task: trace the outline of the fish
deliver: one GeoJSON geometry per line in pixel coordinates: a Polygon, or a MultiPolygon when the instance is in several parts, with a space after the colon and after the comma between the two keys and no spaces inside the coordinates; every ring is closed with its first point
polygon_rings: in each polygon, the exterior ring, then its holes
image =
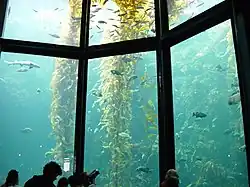
{"type": "Polygon", "coordinates": [[[115,32],[118,34],[116,35],[120,35],[120,34],[116,29],[115,32]]]}
{"type": "Polygon", "coordinates": [[[77,22],[81,21],[81,17],[75,17],[71,16],[71,17],[73,20],[73,21],[77,22]]]}
{"type": "Polygon", "coordinates": [[[199,4],[195,7],[199,7],[203,5],[205,3],[203,2],[199,4]]]}
{"type": "Polygon", "coordinates": [[[11,5],[10,7],[9,5],[8,10],[7,16],[9,17],[10,15],[11,9],[11,5]]]}
{"type": "Polygon", "coordinates": [[[54,11],[58,10],[60,8],[55,8],[54,11]]]}
{"type": "Polygon", "coordinates": [[[131,138],[131,137],[128,133],[122,132],[123,133],[119,133],[118,135],[124,138],[131,138]]]}
{"type": "Polygon", "coordinates": [[[108,1],[109,0],[104,0],[103,5],[105,5],[108,1]]]}
{"type": "Polygon", "coordinates": [[[240,90],[238,90],[234,91],[231,95],[232,96],[238,93],[240,93],[240,90]]]}
{"type": "Polygon", "coordinates": [[[95,26],[99,29],[102,29],[97,25],[95,26]]]}
{"type": "Polygon", "coordinates": [[[103,96],[101,92],[97,90],[93,90],[91,93],[92,95],[98,97],[102,97],[103,96]]]}
{"type": "Polygon", "coordinates": [[[5,79],[0,77],[0,82],[6,83],[6,80],[5,79]]]}
{"type": "Polygon", "coordinates": [[[56,34],[50,34],[49,32],[49,35],[55,38],[60,38],[60,36],[56,34]]]}
{"type": "Polygon", "coordinates": [[[90,14],[90,19],[91,19],[96,16],[94,14],[90,14]]]}
{"type": "Polygon", "coordinates": [[[21,67],[23,66],[27,66],[30,68],[28,69],[35,68],[39,68],[41,67],[37,64],[33,62],[29,61],[15,61],[13,62],[5,61],[8,65],[9,66],[20,65],[21,67]]]}
{"type": "Polygon", "coordinates": [[[136,75],[131,76],[128,80],[128,82],[129,82],[138,78],[138,76],[136,75]]]}
{"type": "Polygon", "coordinates": [[[107,22],[105,21],[100,20],[99,22],[98,20],[98,23],[103,24],[107,24],[107,22]]]}
{"type": "Polygon", "coordinates": [[[31,133],[33,130],[31,128],[27,127],[26,128],[19,130],[23,133],[31,133]]]}
{"type": "Polygon", "coordinates": [[[218,72],[222,72],[228,70],[225,68],[223,68],[220,64],[215,67],[215,68],[218,72]]]}
{"type": "MultiPolygon", "coordinates": [[[[140,11],[134,10],[130,10],[131,13],[138,13],[140,11]]],[[[132,18],[132,17],[131,16],[131,18],[132,18]]]]}
{"type": "Polygon", "coordinates": [[[144,9],[144,7],[142,6],[137,6],[136,9],[144,9]]]}
{"type": "Polygon", "coordinates": [[[124,75],[122,73],[116,70],[111,70],[111,73],[114,75],[120,75],[118,76],[124,75]]]}
{"type": "Polygon", "coordinates": [[[115,11],[113,9],[109,8],[107,8],[107,10],[111,11],[115,11]]]}
{"type": "Polygon", "coordinates": [[[111,25],[117,28],[120,28],[116,25],[111,25]]]}
{"type": "Polygon", "coordinates": [[[122,61],[126,63],[131,62],[133,59],[125,56],[121,58],[122,61]]]}
{"type": "Polygon", "coordinates": [[[239,147],[239,150],[245,152],[246,150],[246,145],[241,145],[243,146],[239,147]]]}
{"type": "Polygon", "coordinates": [[[41,93],[41,92],[40,88],[36,88],[38,89],[36,90],[37,94],[41,93]]]}
{"type": "Polygon", "coordinates": [[[152,32],[155,33],[156,33],[156,30],[155,29],[151,29],[152,32]]]}
{"type": "Polygon", "coordinates": [[[228,105],[234,105],[240,102],[241,100],[240,93],[236,93],[236,94],[230,96],[228,100],[228,105]]]}
{"type": "Polygon", "coordinates": [[[100,9],[101,10],[100,6],[98,9],[97,7],[94,11],[93,9],[93,13],[97,13],[100,9]]]}
{"type": "Polygon", "coordinates": [[[136,167],[136,171],[146,173],[151,173],[152,171],[153,170],[147,167],[143,167],[141,166],[137,168],[136,167]]]}
{"type": "Polygon", "coordinates": [[[34,9],[32,9],[33,11],[37,13],[38,11],[34,9]]]}
{"type": "Polygon", "coordinates": [[[120,14],[117,16],[121,17],[126,15],[128,13],[122,13],[124,14],[120,14]]]}
{"type": "Polygon", "coordinates": [[[239,85],[238,81],[236,81],[231,84],[231,88],[238,87],[239,87],[239,85]]]}
{"type": "Polygon", "coordinates": [[[227,129],[222,133],[226,135],[233,133],[234,129],[232,128],[228,128],[230,129],[227,129]]]}
{"type": "Polygon", "coordinates": [[[20,68],[15,71],[20,72],[27,72],[29,70],[27,68],[23,67],[20,68]]]}
{"type": "Polygon", "coordinates": [[[202,112],[193,112],[193,115],[191,115],[197,118],[203,118],[207,117],[207,114],[206,114],[202,112]]]}

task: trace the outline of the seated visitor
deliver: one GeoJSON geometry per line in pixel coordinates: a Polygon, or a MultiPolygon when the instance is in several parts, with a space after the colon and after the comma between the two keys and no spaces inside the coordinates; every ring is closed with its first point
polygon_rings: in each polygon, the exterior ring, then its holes
{"type": "Polygon", "coordinates": [[[43,174],[41,175],[36,175],[34,176],[25,183],[24,187],[55,187],[55,185],[53,183],[59,175],[62,175],[62,170],[60,166],[60,165],[53,161],[46,164],[43,169],[43,174]]]}
{"type": "Polygon", "coordinates": [[[80,174],[74,174],[68,178],[68,181],[70,185],[70,187],[95,187],[95,184],[90,184],[89,181],[89,175],[85,172],[84,172],[80,174]]]}
{"type": "Polygon", "coordinates": [[[58,182],[57,187],[68,187],[68,183],[69,185],[68,180],[66,177],[61,177],[63,178],[60,178],[58,182]]]}
{"type": "Polygon", "coordinates": [[[166,174],[165,179],[161,184],[161,187],[179,187],[179,177],[176,171],[177,170],[171,169],[169,170],[168,170],[166,174]]]}
{"type": "Polygon", "coordinates": [[[7,176],[4,184],[0,186],[3,187],[13,187],[18,185],[19,179],[19,175],[17,171],[15,170],[11,170],[8,172],[8,176],[7,176]]]}

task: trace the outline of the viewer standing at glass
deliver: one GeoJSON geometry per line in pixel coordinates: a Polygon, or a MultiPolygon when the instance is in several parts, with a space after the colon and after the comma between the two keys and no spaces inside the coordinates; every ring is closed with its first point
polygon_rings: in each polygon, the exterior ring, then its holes
{"type": "Polygon", "coordinates": [[[53,161],[46,164],[43,169],[43,175],[36,175],[34,176],[25,183],[24,187],[55,187],[55,185],[53,183],[59,175],[62,175],[62,170],[60,166],[60,165],[53,161]]]}
{"type": "Polygon", "coordinates": [[[4,184],[0,186],[3,187],[13,187],[17,186],[19,182],[19,178],[18,171],[14,170],[10,170],[8,173],[8,177],[7,175],[6,180],[4,184]]]}
{"type": "Polygon", "coordinates": [[[169,170],[168,170],[166,174],[165,179],[161,184],[161,187],[179,187],[179,177],[176,171],[177,170],[171,169],[169,170]]]}

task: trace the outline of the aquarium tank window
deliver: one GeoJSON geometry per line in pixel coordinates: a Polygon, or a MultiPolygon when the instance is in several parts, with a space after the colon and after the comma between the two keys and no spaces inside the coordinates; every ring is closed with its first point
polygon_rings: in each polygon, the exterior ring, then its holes
{"type": "Polygon", "coordinates": [[[46,0],[42,1],[26,0],[1,0],[0,5],[0,115],[1,122],[0,139],[0,184],[4,183],[9,170],[16,169],[19,173],[19,186],[24,186],[25,182],[33,176],[42,174],[43,166],[50,161],[56,161],[62,168],[62,177],[68,177],[74,173],[91,172],[96,170],[100,172],[95,181],[97,187],[156,187],[167,181],[165,176],[168,169],[175,169],[179,176],[179,187],[249,187],[250,139],[250,79],[248,73],[250,69],[250,14],[247,8],[250,4],[247,0],[110,0],[46,0]]]}

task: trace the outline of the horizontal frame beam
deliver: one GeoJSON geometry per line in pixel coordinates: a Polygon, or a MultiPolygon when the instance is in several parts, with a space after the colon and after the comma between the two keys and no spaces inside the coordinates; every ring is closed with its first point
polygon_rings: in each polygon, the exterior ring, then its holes
{"type": "Polygon", "coordinates": [[[0,39],[1,51],[3,52],[22,53],[34,55],[57,57],[73,59],[79,59],[80,55],[80,49],[79,47],[60,45],[53,44],[34,42],[28,41],[24,41],[8,39],[0,39]]]}
{"type": "Polygon", "coordinates": [[[110,56],[127,54],[132,53],[136,53],[156,50],[156,37],[151,37],[149,38],[145,38],[141,39],[124,41],[100,45],[95,45],[87,47],[85,53],[83,48],[72,46],[60,45],[45,43],[34,42],[28,41],[23,41],[8,39],[0,39],[1,51],[3,52],[22,53],[34,55],[57,57],[73,59],[79,59],[81,58],[86,59],[90,59],[110,56]]]}
{"type": "Polygon", "coordinates": [[[88,47],[87,51],[86,52],[86,56],[90,59],[104,57],[118,55],[122,55],[132,53],[137,53],[141,52],[152,51],[156,50],[156,44],[157,46],[156,38],[154,37],[148,37],[150,38],[145,38],[141,39],[131,40],[119,42],[107,44],[92,46],[88,47]]]}

